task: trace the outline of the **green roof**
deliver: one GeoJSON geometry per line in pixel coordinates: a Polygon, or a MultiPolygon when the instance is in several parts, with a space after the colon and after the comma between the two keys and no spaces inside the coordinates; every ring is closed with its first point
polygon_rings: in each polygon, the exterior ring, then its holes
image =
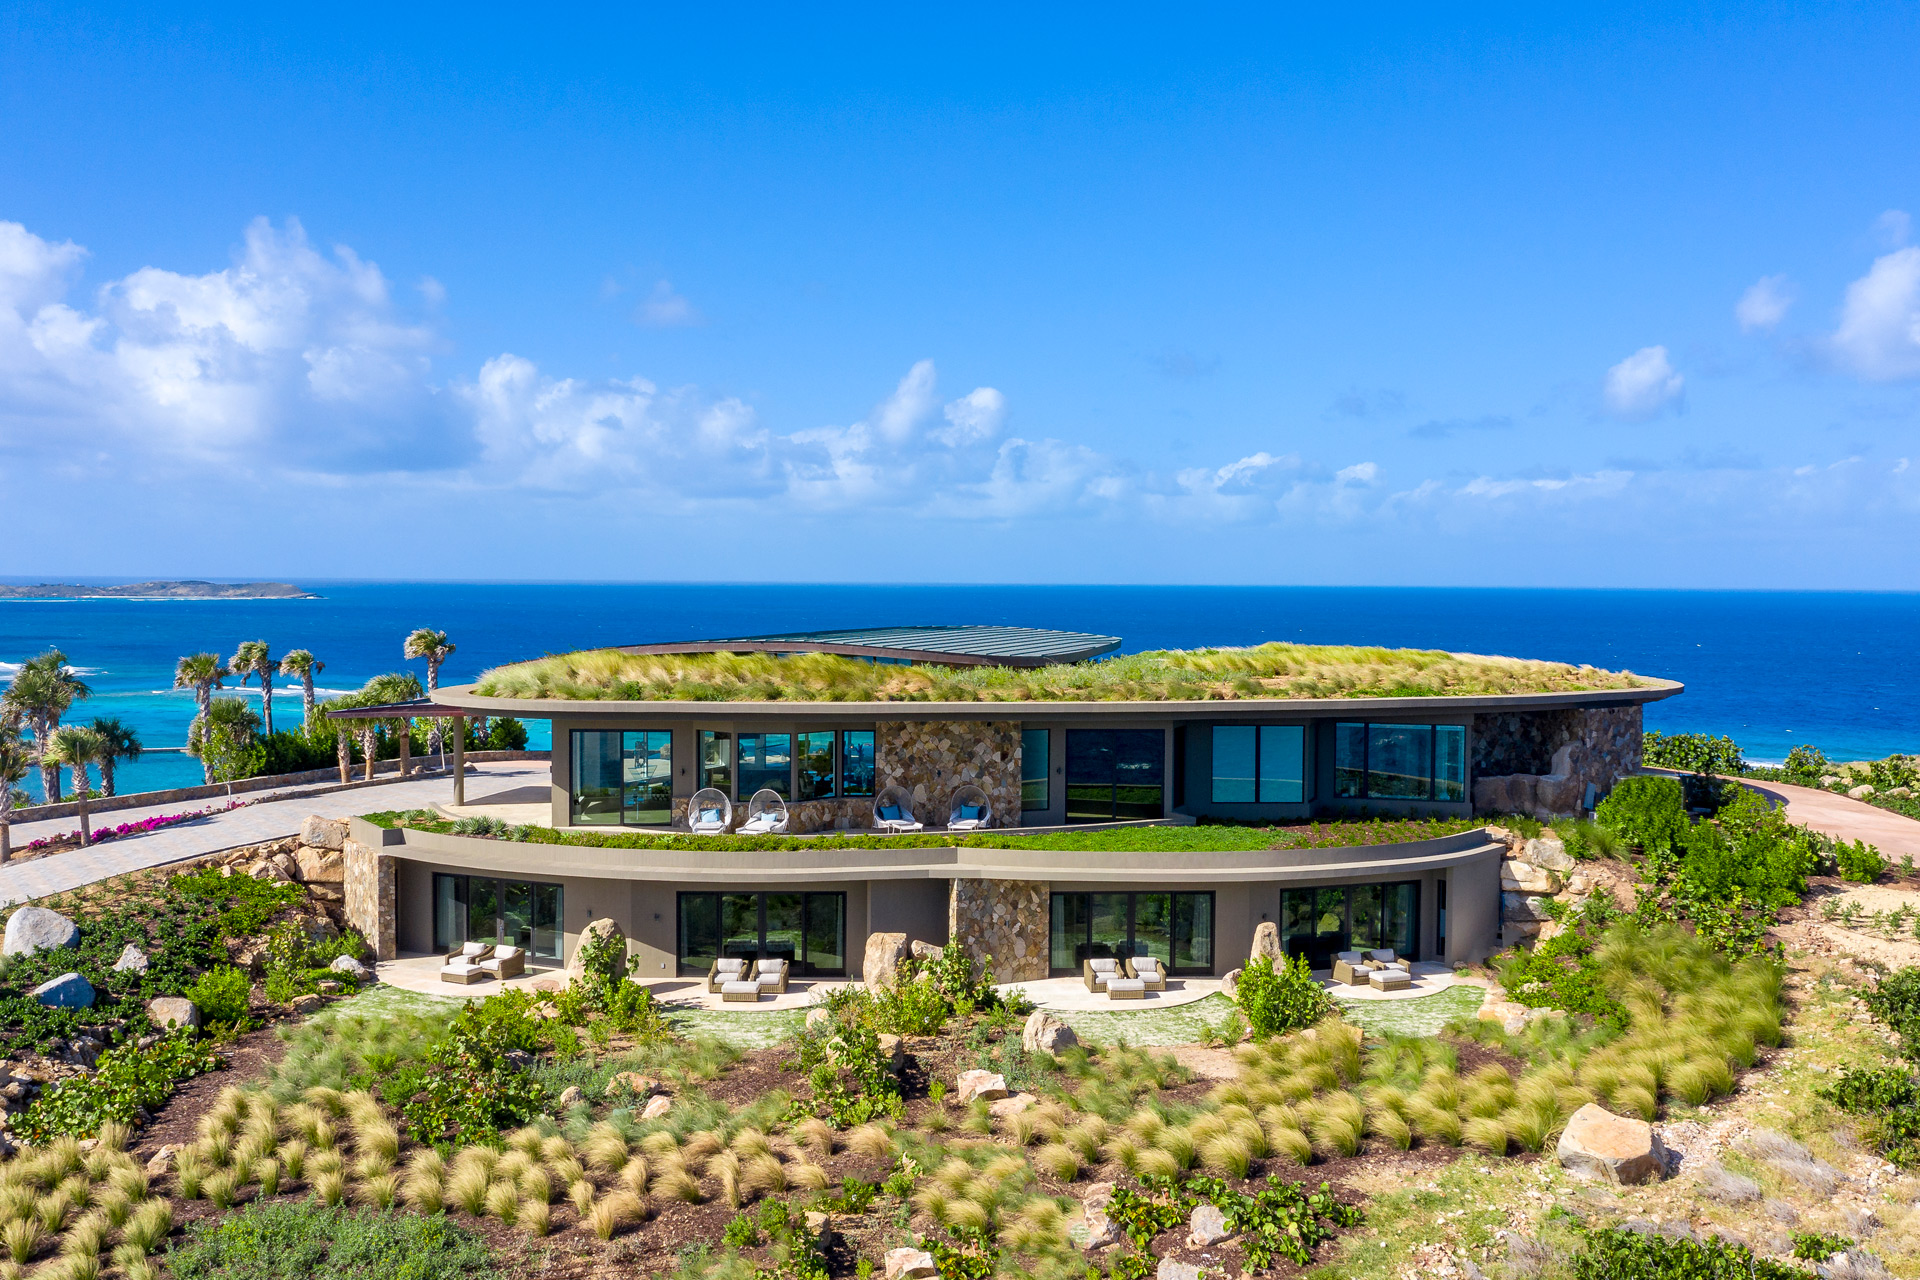
{"type": "Polygon", "coordinates": [[[1086,660],[1119,649],[1121,637],[1087,633],[995,625],[947,625],[867,628],[762,635],[711,640],[654,643],[622,647],[622,652],[637,655],[681,655],[703,653],[768,654],[823,653],[891,662],[930,662],[951,665],[995,665],[1033,667],[1086,660]]]}

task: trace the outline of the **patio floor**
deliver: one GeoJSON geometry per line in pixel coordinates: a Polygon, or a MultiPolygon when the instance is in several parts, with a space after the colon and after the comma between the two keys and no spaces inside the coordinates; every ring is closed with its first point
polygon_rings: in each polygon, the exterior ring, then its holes
{"type": "Polygon", "coordinates": [[[862,984],[854,980],[790,978],[787,992],[769,996],[762,996],[754,1002],[725,1002],[720,994],[709,993],[703,978],[684,977],[680,978],[647,980],[643,984],[653,991],[657,1000],[668,1006],[731,1013],[772,1013],[805,1008],[821,1001],[828,991],[862,984]]]}
{"type": "Polygon", "coordinates": [[[379,961],[374,967],[378,981],[403,990],[454,1000],[485,997],[507,989],[536,991],[543,980],[555,990],[565,987],[566,979],[564,967],[546,961],[539,967],[530,964],[524,975],[503,981],[491,978],[473,984],[461,984],[444,981],[439,977],[446,961],[442,955],[413,953],[390,961],[379,961]]]}

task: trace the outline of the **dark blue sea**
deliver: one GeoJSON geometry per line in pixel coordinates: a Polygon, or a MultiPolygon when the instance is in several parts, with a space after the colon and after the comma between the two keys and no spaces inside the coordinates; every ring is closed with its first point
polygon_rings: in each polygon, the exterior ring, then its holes
{"type": "MultiPolygon", "coordinates": [[[[458,647],[441,680],[461,684],[494,664],[582,647],[866,625],[989,623],[1103,632],[1124,637],[1126,650],[1281,640],[1433,648],[1591,663],[1684,681],[1685,694],[1648,707],[1648,728],[1732,734],[1754,760],[1780,760],[1793,745],[1810,742],[1840,760],[1920,751],[1920,594],[1599,590],[1093,586],[598,585],[302,582],[324,598],[310,601],[0,602],[0,679],[24,658],[53,645],[84,671],[95,692],[69,719],[114,715],[137,726],[149,747],[181,746],[193,711],[191,694],[169,688],[176,657],[203,649],[230,655],[239,640],[266,639],[276,654],[304,646],[327,664],[318,684],[328,692],[351,690],[378,673],[423,665],[402,660],[402,640],[417,626],[446,630],[458,647]]],[[[120,769],[121,792],[198,782],[199,764],[177,753],[155,753],[120,769]]],[[[282,684],[276,696],[276,720],[285,728],[299,720],[298,685],[282,684]]],[[[546,724],[529,722],[533,746],[546,747],[546,724]]]]}

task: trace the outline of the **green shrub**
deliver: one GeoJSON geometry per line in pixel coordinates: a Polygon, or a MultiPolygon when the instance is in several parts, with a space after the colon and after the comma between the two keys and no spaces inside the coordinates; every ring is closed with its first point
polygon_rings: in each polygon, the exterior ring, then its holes
{"type": "Polygon", "coordinates": [[[187,994],[201,1012],[203,1021],[209,1024],[222,1024],[237,1027],[246,1021],[249,1006],[250,984],[247,973],[237,967],[226,966],[205,971],[187,994]]]}
{"type": "Polygon", "coordinates": [[[1650,856],[1662,855],[1675,848],[1684,840],[1689,827],[1682,786],[1677,779],[1636,775],[1621,779],[1596,807],[1595,821],[1628,843],[1637,846],[1650,856]]]}
{"type": "Polygon", "coordinates": [[[223,876],[215,868],[174,876],[167,886],[169,891],[190,899],[203,902],[218,909],[217,926],[225,938],[242,938],[257,935],[280,912],[304,899],[306,890],[300,885],[236,875],[223,876]]]}
{"type": "Polygon", "coordinates": [[[327,1207],[310,1198],[302,1203],[277,1200],[252,1203],[235,1213],[192,1223],[186,1238],[171,1249],[166,1260],[174,1280],[364,1280],[507,1280],[495,1264],[483,1239],[442,1215],[423,1216],[402,1212],[327,1207]]]}
{"type": "Polygon", "coordinates": [[[1256,1037],[1264,1038],[1312,1025],[1335,1010],[1334,1001],[1311,975],[1305,955],[1290,961],[1282,959],[1277,971],[1270,957],[1249,961],[1240,978],[1237,991],[1237,1001],[1256,1037]]]}
{"type": "Polygon", "coordinates": [[[1844,1252],[1852,1248],[1855,1242],[1849,1238],[1837,1235],[1806,1232],[1796,1232],[1792,1234],[1793,1256],[1797,1259],[1818,1262],[1825,1262],[1836,1254],[1844,1252]]]}
{"type": "MultiPolygon", "coordinates": [[[[1589,1015],[1606,1027],[1625,1028],[1628,1013],[1615,997],[1596,951],[1598,931],[1591,935],[1582,927],[1569,927],[1531,950],[1517,948],[1502,954],[1493,961],[1503,987],[1512,1001],[1532,1007],[1549,1008],[1589,1015]]],[[[1598,895],[1589,902],[1603,901],[1598,895]]]]}
{"type": "Polygon", "coordinates": [[[546,1034],[534,1014],[535,1001],[524,992],[508,991],[479,1002],[469,1001],[455,1018],[446,1039],[425,1055],[418,1093],[402,1105],[402,1114],[414,1139],[425,1144],[453,1140],[468,1144],[492,1140],[502,1128],[524,1124],[547,1103],[545,1090],[531,1074],[515,1065],[508,1055],[541,1047],[546,1034]]]}
{"type": "Polygon", "coordinates": [[[1920,968],[1910,967],[1895,971],[1863,996],[1870,1012],[1900,1037],[1902,1054],[1911,1060],[1920,1061],[1920,968]]]}
{"type": "Polygon", "coordinates": [[[1868,844],[1863,839],[1849,842],[1839,840],[1834,847],[1834,854],[1841,877],[1849,882],[1860,883],[1871,883],[1877,880],[1886,869],[1888,864],[1876,847],[1868,844]]]}
{"type": "Polygon", "coordinates": [[[320,1022],[306,1022],[296,1027],[282,1026],[278,1033],[289,1047],[268,1077],[268,1088],[278,1102],[298,1101],[307,1089],[317,1085],[338,1090],[375,1089],[392,1105],[399,1105],[419,1090],[423,1061],[449,1033],[450,1017],[405,1013],[368,1017],[344,1012],[320,1022]]]}
{"type": "Polygon", "coordinates": [[[1834,769],[1831,763],[1820,750],[1810,745],[1802,745],[1791,750],[1784,763],[1781,780],[1793,784],[1818,788],[1822,777],[1832,774],[1834,769]]]}
{"type": "Polygon", "coordinates": [[[1812,1280],[1811,1272],[1755,1256],[1747,1246],[1712,1236],[1702,1240],[1675,1239],[1618,1228],[1605,1228],[1589,1232],[1580,1251],[1571,1260],[1573,1280],[1812,1280]]]}
{"type": "Polygon", "coordinates": [[[1742,748],[1731,738],[1726,736],[1715,737],[1696,733],[1667,734],[1647,732],[1643,734],[1643,761],[1650,766],[1679,770],[1707,776],[1737,777],[1744,771],[1742,748]]]}
{"type": "Polygon", "coordinates": [[[197,1041],[191,1032],[175,1032],[145,1051],[128,1045],[102,1053],[93,1074],[65,1079],[52,1084],[34,1101],[13,1132],[38,1145],[56,1136],[94,1137],[107,1122],[133,1124],[142,1109],[157,1110],[170,1098],[180,1081],[223,1067],[224,1061],[210,1045],[197,1041]]]}

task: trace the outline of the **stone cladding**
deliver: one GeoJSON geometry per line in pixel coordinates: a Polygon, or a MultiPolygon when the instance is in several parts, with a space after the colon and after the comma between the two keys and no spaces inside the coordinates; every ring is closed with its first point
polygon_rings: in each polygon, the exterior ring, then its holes
{"type": "Polygon", "coordinates": [[[345,917],[348,922],[363,935],[379,960],[397,959],[396,894],[395,858],[350,838],[343,843],[345,917]]]}
{"type": "Polygon", "coordinates": [[[1473,726],[1474,758],[1473,806],[1477,813],[1524,813],[1543,818],[1575,814],[1583,810],[1589,784],[1602,796],[1621,778],[1638,770],[1642,760],[1642,707],[1636,706],[1577,708],[1544,712],[1501,712],[1476,715],[1473,726]]]}
{"type": "Polygon", "coordinates": [[[976,959],[992,956],[994,981],[1001,983],[1045,980],[1049,970],[1050,886],[1048,882],[983,879],[956,879],[951,882],[948,935],[976,959]]]}
{"type": "MultiPolygon", "coordinates": [[[[834,799],[788,803],[788,835],[838,830],[859,832],[870,829],[873,821],[873,798],[848,797],[834,799]]],[[[680,797],[673,800],[671,828],[684,832],[688,829],[687,813],[691,797],[680,797]]],[[[730,826],[734,830],[747,821],[747,802],[741,801],[733,804],[730,826]]]]}
{"type": "Polygon", "coordinates": [[[962,721],[896,722],[882,721],[877,724],[876,759],[879,789],[899,785],[912,793],[914,817],[926,825],[944,827],[950,814],[949,799],[957,788],[968,783],[979,787],[988,797],[992,827],[1020,826],[1021,725],[1016,721],[962,721]]]}

